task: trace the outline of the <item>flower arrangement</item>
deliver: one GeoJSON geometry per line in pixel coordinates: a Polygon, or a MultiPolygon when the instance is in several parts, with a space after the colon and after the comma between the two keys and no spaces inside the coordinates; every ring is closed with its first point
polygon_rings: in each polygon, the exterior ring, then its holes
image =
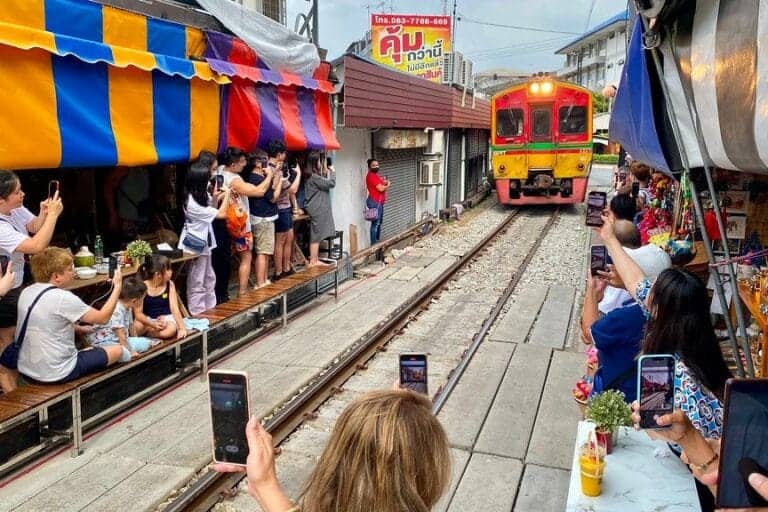
{"type": "Polygon", "coordinates": [[[136,240],[128,243],[126,250],[126,254],[134,264],[141,264],[144,258],[152,254],[152,249],[149,243],[143,240],[136,240]]]}
{"type": "Polygon", "coordinates": [[[594,396],[589,400],[586,410],[586,418],[596,424],[597,431],[608,432],[612,432],[621,426],[627,426],[631,425],[631,408],[625,401],[625,395],[620,391],[612,390],[608,390],[594,396]]]}

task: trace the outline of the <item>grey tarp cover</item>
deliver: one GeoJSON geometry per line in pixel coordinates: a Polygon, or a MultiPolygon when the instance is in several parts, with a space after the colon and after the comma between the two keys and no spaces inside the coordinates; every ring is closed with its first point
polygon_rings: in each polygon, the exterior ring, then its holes
{"type": "Polygon", "coordinates": [[[231,0],[197,0],[197,2],[224,25],[253,49],[269,68],[275,71],[284,71],[307,76],[311,76],[320,63],[320,59],[316,47],[301,36],[273,20],[254,11],[246,8],[231,0]]]}

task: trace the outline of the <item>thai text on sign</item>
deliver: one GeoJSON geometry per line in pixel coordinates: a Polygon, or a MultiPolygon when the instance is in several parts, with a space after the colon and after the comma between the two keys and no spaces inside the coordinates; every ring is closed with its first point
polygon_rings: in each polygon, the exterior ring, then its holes
{"type": "Polygon", "coordinates": [[[451,16],[425,15],[371,14],[372,58],[379,63],[422,78],[440,83],[443,75],[443,62],[445,54],[451,51],[451,16]]]}

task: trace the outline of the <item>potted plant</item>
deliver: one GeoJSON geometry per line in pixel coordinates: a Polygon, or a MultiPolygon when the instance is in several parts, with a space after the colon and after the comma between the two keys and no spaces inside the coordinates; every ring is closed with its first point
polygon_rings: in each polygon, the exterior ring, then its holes
{"type": "Polygon", "coordinates": [[[605,443],[607,453],[611,453],[612,449],[614,433],[621,426],[627,426],[631,424],[631,408],[625,401],[625,395],[621,391],[613,390],[608,390],[594,396],[589,400],[586,410],[586,418],[596,424],[595,430],[598,438],[598,443],[605,443]]]}
{"type": "Polygon", "coordinates": [[[126,255],[131,261],[133,265],[138,266],[142,264],[145,257],[152,254],[152,249],[149,243],[141,239],[130,242],[127,246],[126,251],[126,255]]]}

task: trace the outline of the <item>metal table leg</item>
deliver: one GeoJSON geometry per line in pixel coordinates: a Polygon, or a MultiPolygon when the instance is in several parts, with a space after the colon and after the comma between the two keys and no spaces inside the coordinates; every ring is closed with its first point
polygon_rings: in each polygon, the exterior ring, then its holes
{"type": "Polygon", "coordinates": [[[339,283],[338,268],[338,264],[336,268],[334,271],[334,297],[335,301],[338,301],[339,293],[339,283]]]}
{"type": "Polygon", "coordinates": [[[282,326],[284,330],[287,326],[288,315],[287,317],[288,310],[287,293],[286,293],[282,295],[282,326]]]}
{"type": "Polygon", "coordinates": [[[80,389],[76,388],[72,393],[71,397],[72,403],[72,429],[73,445],[71,455],[73,457],[77,457],[82,453],[81,449],[82,441],[82,423],[80,399],[80,389]]]}
{"type": "Polygon", "coordinates": [[[201,381],[205,382],[207,378],[208,366],[208,331],[204,330],[202,336],[201,362],[201,381]]]}

